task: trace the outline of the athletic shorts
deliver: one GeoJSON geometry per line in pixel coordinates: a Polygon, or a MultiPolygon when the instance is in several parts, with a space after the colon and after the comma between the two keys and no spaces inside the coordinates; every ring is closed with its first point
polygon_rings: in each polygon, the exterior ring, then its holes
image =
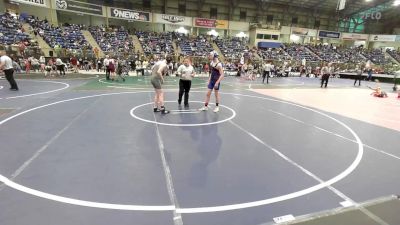
{"type": "Polygon", "coordinates": [[[215,85],[217,81],[218,80],[210,80],[209,84],[208,85],[208,89],[212,89],[211,90],[213,89],[218,91],[220,88],[220,82],[216,87],[215,85]]]}
{"type": "Polygon", "coordinates": [[[151,83],[155,89],[162,89],[162,80],[158,78],[151,78],[151,83]]]}

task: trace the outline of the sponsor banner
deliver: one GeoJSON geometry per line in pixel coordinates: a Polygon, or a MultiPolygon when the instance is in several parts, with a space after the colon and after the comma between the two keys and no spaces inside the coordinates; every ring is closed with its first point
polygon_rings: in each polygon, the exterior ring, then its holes
{"type": "Polygon", "coordinates": [[[152,21],[151,14],[152,13],[139,11],[124,9],[110,7],[109,13],[109,17],[113,18],[129,20],[134,21],[150,22],[152,21]]]}
{"type": "Polygon", "coordinates": [[[229,21],[225,20],[206,19],[204,18],[195,18],[194,21],[193,26],[198,27],[216,28],[221,29],[228,29],[229,25],[229,21]]]}
{"type": "Polygon", "coordinates": [[[380,42],[378,41],[387,42],[395,42],[396,40],[396,35],[370,35],[370,39],[368,40],[373,41],[375,41],[380,42]]]}
{"type": "Polygon", "coordinates": [[[320,30],[318,34],[319,37],[322,38],[336,38],[336,39],[340,38],[341,34],[340,32],[326,31],[322,31],[320,30]]]}
{"type": "Polygon", "coordinates": [[[42,7],[48,7],[48,3],[46,2],[49,0],[10,0],[11,4],[12,2],[26,4],[42,7]]]}
{"type": "Polygon", "coordinates": [[[342,36],[341,36],[343,40],[364,40],[364,41],[368,40],[369,36],[368,34],[364,34],[348,33],[342,33],[342,36]]]}
{"type": "Polygon", "coordinates": [[[292,27],[291,30],[291,34],[293,34],[303,36],[308,36],[309,30],[310,29],[302,28],[292,27]]]}
{"type": "Polygon", "coordinates": [[[173,15],[160,14],[154,13],[153,16],[153,22],[155,23],[170,24],[174,24],[184,26],[192,26],[192,17],[179,16],[173,15]]]}
{"type": "Polygon", "coordinates": [[[301,36],[306,36],[315,37],[317,34],[317,30],[304,28],[292,27],[291,30],[291,34],[293,34],[301,36]]]}
{"type": "Polygon", "coordinates": [[[78,13],[95,15],[102,16],[103,14],[103,8],[101,5],[97,5],[88,3],[71,0],[56,0],[56,9],[58,10],[69,11],[78,13]]]}
{"type": "Polygon", "coordinates": [[[400,42],[400,35],[397,35],[395,40],[396,42],[400,42]]]}

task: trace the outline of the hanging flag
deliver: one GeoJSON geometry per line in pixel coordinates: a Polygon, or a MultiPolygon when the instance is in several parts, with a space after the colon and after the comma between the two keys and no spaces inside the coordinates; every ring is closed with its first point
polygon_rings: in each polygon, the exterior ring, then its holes
{"type": "Polygon", "coordinates": [[[339,0],[337,10],[340,10],[338,11],[345,9],[346,0],[339,0]]]}

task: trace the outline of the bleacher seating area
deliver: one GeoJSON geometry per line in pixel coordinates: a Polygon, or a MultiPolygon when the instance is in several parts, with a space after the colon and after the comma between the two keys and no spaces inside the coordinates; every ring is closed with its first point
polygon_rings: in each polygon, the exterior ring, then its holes
{"type": "Polygon", "coordinates": [[[386,58],[384,53],[382,50],[378,49],[376,49],[368,51],[366,50],[361,53],[366,57],[367,60],[371,60],[374,64],[381,65],[385,64],[390,62],[390,60],[386,58]]]}
{"type": "Polygon", "coordinates": [[[60,27],[55,26],[51,24],[46,20],[40,20],[32,16],[26,19],[27,21],[32,27],[47,43],[52,49],[57,45],[65,49],[71,49],[73,50],[89,48],[90,47],[86,40],[83,36],[81,32],[81,26],[77,25],[72,25],[66,24],[64,30],[60,27]]]}
{"type": "Polygon", "coordinates": [[[339,61],[339,62],[344,63],[349,63],[358,64],[364,62],[366,62],[367,59],[361,53],[362,51],[363,50],[357,47],[352,47],[354,48],[337,48],[336,51],[340,56],[341,57],[339,61]]]}
{"type": "MultiPolygon", "coordinates": [[[[194,36],[190,36],[173,32],[158,32],[135,31],[146,56],[169,54],[175,54],[174,42],[180,47],[183,56],[206,57],[208,53],[214,50],[211,41],[215,42],[218,47],[229,63],[237,62],[242,56],[246,59],[257,60],[255,52],[264,60],[270,60],[282,62],[287,61],[293,64],[297,64],[304,59],[309,63],[317,64],[323,61],[338,63],[351,64],[350,68],[355,64],[365,64],[367,60],[381,67],[391,66],[391,60],[384,54],[389,54],[400,63],[400,51],[396,50],[387,50],[385,53],[382,49],[367,50],[360,47],[335,47],[331,45],[309,45],[293,44],[283,45],[279,48],[257,49],[250,49],[246,46],[248,41],[241,38],[211,38],[205,35],[194,36]]],[[[41,53],[36,42],[31,40],[29,34],[25,32],[22,25],[22,21],[28,22],[31,26],[35,35],[39,35],[48,43],[51,48],[59,47],[68,50],[74,54],[84,49],[91,49],[91,47],[83,35],[81,30],[86,28],[81,25],[69,24],[65,24],[61,27],[53,25],[46,20],[40,20],[32,16],[24,16],[19,19],[15,16],[8,13],[0,15],[0,45],[6,45],[7,49],[17,48],[16,45],[35,46],[38,51],[34,51],[41,53]]],[[[123,53],[132,56],[135,52],[133,38],[130,37],[127,29],[115,26],[107,28],[103,26],[93,26],[88,28],[94,38],[104,52],[119,56],[123,53]]],[[[25,51],[22,51],[21,56],[26,51],[29,55],[33,55],[29,48],[25,51]]]]}
{"type": "Polygon", "coordinates": [[[320,58],[324,61],[335,62],[341,62],[342,59],[340,54],[337,53],[335,48],[331,46],[327,45],[307,45],[306,47],[309,49],[314,53],[320,58]]]}
{"type": "Polygon", "coordinates": [[[109,52],[116,53],[122,53],[127,52],[134,53],[134,47],[132,38],[129,35],[128,31],[122,27],[117,27],[107,28],[100,26],[93,26],[88,28],[90,32],[102,50],[107,53],[109,52]]]}
{"type": "Polygon", "coordinates": [[[19,42],[24,41],[25,41],[30,39],[28,34],[24,33],[24,29],[23,31],[22,25],[18,20],[11,15],[7,13],[6,13],[2,15],[0,15],[0,43],[8,45],[21,43],[19,42]]]}
{"type": "Polygon", "coordinates": [[[400,63],[400,51],[396,50],[398,51],[394,50],[389,50],[388,48],[387,52],[389,55],[393,57],[396,61],[400,63]]]}
{"type": "Polygon", "coordinates": [[[284,46],[285,53],[286,52],[290,55],[293,60],[300,61],[304,59],[308,60],[306,61],[309,62],[315,62],[319,61],[319,58],[315,55],[311,53],[310,52],[307,48],[308,47],[298,44],[292,44],[284,46]]]}
{"type": "Polygon", "coordinates": [[[171,54],[174,52],[173,43],[173,34],[170,32],[163,33],[149,32],[141,31],[137,31],[136,34],[142,46],[143,50],[146,55],[160,55],[171,54]]]}
{"type": "Polygon", "coordinates": [[[206,57],[209,52],[213,51],[213,48],[205,36],[201,35],[191,38],[185,35],[178,35],[177,37],[177,41],[181,49],[183,55],[185,56],[189,56],[206,57]]]}
{"type": "Polygon", "coordinates": [[[246,44],[247,42],[241,38],[235,38],[230,38],[226,39],[220,38],[216,39],[215,42],[221,51],[225,58],[230,59],[240,59],[242,54],[246,49],[246,44]]]}
{"type": "Polygon", "coordinates": [[[258,49],[258,54],[262,59],[267,60],[284,61],[289,60],[292,58],[281,48],[277,48],[273,49],[269,48],[267,49],[258,49]]]}

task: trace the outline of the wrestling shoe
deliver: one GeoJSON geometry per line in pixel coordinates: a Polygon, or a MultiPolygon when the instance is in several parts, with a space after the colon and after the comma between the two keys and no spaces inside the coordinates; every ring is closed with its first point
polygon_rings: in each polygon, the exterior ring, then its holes
{"type": "Polygon", "coordinates": [[[203,106],[203,107],[198,110],[200,111],[208,111],[209,107],[207,106],[203,106]]]}

